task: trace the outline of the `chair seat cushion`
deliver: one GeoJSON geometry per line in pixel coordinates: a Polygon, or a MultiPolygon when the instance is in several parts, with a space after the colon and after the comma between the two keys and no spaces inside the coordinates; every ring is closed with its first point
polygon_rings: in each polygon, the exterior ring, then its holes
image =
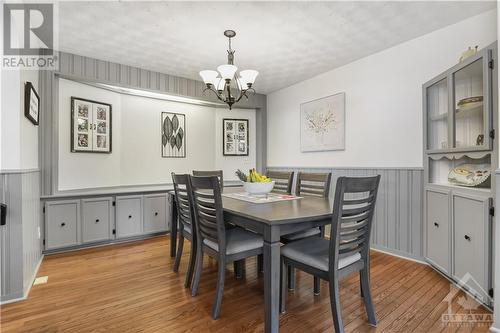
{"type": "MultiPolygon", "coordinates": [[[[234,227],[236,228],[226,229],[226,255],[230,255],[247,251],[257,249],[263,247],[263,238],[259,235],[238,227],[234,227]]],[[[204,244],[216,251],[218,251],[218,244],[208,239],[204,239],[204,244]]]]}
{"type": "MultiPolygon", "coordinates": [[[[320,270],[327,271],[329,270],[329,240],[321,238],[309,238],[290,243],[281,247],[281,255],[288,258],[315,268],[320,270]]],[[[339,269],[346,267],[361,259],[360,252],[347,257],[339,259],[339,269]]]]}
{"type": "Polygon", "coordinates": [[[319,235],[321,231],[317,226],[316,228],[312,228],[305,230],[286,235],[280,237],[288,241],[293,241],[317,235],[319,235]]]}
{"type": "Polygon", "coordinates": [[[192,231],[190,226],[185,225],[183,229],[183,231],[189,234],[192,234],[192,231]]]}

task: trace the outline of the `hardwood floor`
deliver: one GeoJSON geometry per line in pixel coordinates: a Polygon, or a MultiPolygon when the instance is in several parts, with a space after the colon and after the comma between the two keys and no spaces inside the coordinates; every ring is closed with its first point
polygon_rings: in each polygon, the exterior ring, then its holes
{"type": "MultiPolygon", "coordinates": [[[[165,236],[145,241],[48,256],[44,260],[38,276],[49,275],[48,284],[33,286],[28,300],[7,305],[1,307],[1,332],[259,332],[263,332],[263,277],[256,273],[256,259],[247,260],[245,279],[235,280],[230,264],[226,277],[226,285],[220,318],[214,322],[210,317],[213,302],[217,269],[216,262],[206,259],[198,297],[192,298],[188,289],[183,287],[189,250],[185,249],[179,275],[172,271],[174,261],[169,255],[169,237],[165,236]]],[[[346,332],[487,332],[491,322],[444,326],[441,317],[448,309],[448,303],[444,301],[450,290],[450,283],[428,266],[372,251],[372,291],[379,325],[376,329],[368,326],[363,302],[359,294],[359,280],[357,274],[341,282],[341,297],[342,311],[346,332]]],[[[313,296],[313,280],[311,276],[298,272],[295,292],[289,294],[286,313],[281,315],[280,324],[281,332],[333,332],[327,283],[322,281],[321,296],[313,296]]],[[[450,305],[454,313],[470,313],[463,307],[464,293],[458,291],[450,305]]],[[[491,313],[481,307],[471,312],[487,314],[491,321],[491,313]]]]}

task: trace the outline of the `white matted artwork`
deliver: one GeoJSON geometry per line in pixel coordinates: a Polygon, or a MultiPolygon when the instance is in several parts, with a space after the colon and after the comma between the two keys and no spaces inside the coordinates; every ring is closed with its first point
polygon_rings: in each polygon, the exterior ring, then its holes
{"type": "Polygon", "coordinates": [[[345,93],[339,93],[334,95],[329,96],[301,104],[300,109],[300,144],[302,152],[341,150],[345,150],[345,93]]]}

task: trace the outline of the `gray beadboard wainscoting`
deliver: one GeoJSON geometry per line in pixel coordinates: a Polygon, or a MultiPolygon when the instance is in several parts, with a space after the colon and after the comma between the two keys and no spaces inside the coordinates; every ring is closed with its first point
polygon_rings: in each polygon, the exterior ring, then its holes
{"type": "Polygon", "coordinates": [[[7,205],[7,220],[6,225],[0,227],[1,287],[1,303],[18,299],[22,299],[26,297],[32,284],[42,259],[42,242],[39,236],[41,225],[40,192],[40,174],[38,170],[21,170],[17,171],[0,173],[0,201],[7,205]]]}
{"type": "Polygon", "coordinates": [[[268,170],[304,172],[332,172],[331,197],[332,201],[337,178],[343,176],[361,177],[381,174],[381,180],[377,200],[372,233],[372,248],[408,258],[424,261],[422,244],[423,236],[423,168],[305,168],[283,167],[268,167],[268,170]]]}

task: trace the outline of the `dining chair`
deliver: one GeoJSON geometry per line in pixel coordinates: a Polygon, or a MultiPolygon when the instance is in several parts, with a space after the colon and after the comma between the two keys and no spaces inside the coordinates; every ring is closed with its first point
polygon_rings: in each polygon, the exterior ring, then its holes
{"type": "Polygon", "coordinates": [[[224,287],[225,277],[225,269],[226,263],[232,262],[236,262],[249,257],[256,256],[263,253],[263,237],[239,227],[227,228],[224,220],[220,184],[217,176],[205,177],[201,177],[191,176],[188,186],[190,191],[194,215],[195,228],[198,238],[195,270],[192,291],[192,297],[197,294],[203,266],[203,253],[217,260],[218,264],[218,270],[217,283],[214,307],[212,313],[212,319],[217,319],[220,313],[224,287]]]}
{"type": "Polygon", "coordinates": [[[266,176],[275,182],[272,192],[278,193],[291,194],[292,190],[294,171],[267,171],[266,176]]]}
{"type": "Polygon", "coordinates": [[[191,244],[190,251],[189,263],[184,285],[186,289],[191,286],[196,256],[196,242],[197,238],[194,230],[193,217],[193,210],[189,199],[188,184],[190,175],[184,174],[178,174],[172,173],[172,177],[175,195],[175,199],[177,203],[177,207],[179,223],[179,229],[178,234],[179,240],[173,270],[174,272],[178,272],[181,258],[182,256],[185,238],[189,240],[191,244]]]}
{"type": "MultiPolygon", "coordinates": [[[[328,198],[329,196],[332,173],[314,173],[298,172],[297,176],[296,191],[296,196],[311,196],[328,198]]],[[[324,227],[316,227],[282,236],[280,240],[284,244],[310,237],[319,236],[324,236],[324,227]]],[[[295,274],[292,267],[288,267],[288,288],[293,291],[295,287],[295,274]]],[[[319,296],[320,290],[320,279],[316,277],[314,279],[314,294],[319,296]]]]}
{"type": "Polygon", "coordinates": [[[375,326],[377,322],[370,287],[370,235],[380,177],[380,176],[358,178],[342,177],[338,178],[335,193],[330,239],[316,237],[305,239],[285,245],[281,248],[281,311],[285,312],[286,294],[287,267],[290,265],[329,282],[331,310],[336,333],[344,332],[340,304],[339,281],[352,273],[359,272],[360,276],[360,287],[370,325],[375,326]]]}
{"type": "Polygon", "coordinates": [[[223,176],[223,170],[213,170],[205,171],[197,170],[193,170],[193,172],[192,172],[194,176],[217,176],[219,180],[221,189],[222,192],[223,190],[224,185],[223,176]]]}

